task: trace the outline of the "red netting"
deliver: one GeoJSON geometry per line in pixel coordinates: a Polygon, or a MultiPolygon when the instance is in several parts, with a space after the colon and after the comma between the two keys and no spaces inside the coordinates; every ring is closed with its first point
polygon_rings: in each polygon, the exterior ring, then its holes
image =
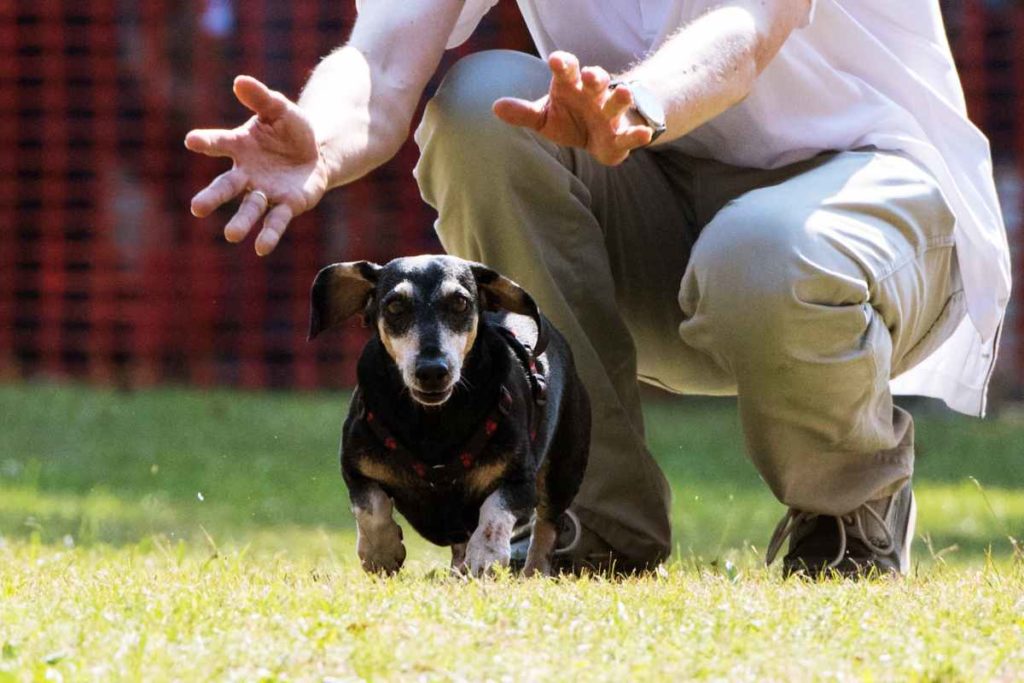
{"type": "MultiPolygon", "coordinates": [[[[268,0],[148,0],[139,4],[106,0],[6,0],[0,8],[0,192],[0,374],[12,377],[43,375],[136,385],[165,381],[257,387],[339,387],[352,379],[352,362],[365,337],[356,330],[315,345],[305,343],[309,283],[319,267],[330,261],[358,258],[385,260],[400,254],[439,250],[431,229],[433,214],[422,202],[410,174],[416,149],[408,143],[396,159],[368,178],[329,195],[314,213],[298,218],[271,259],[258,259],[250,248],[225,244],[219,232],[229,212],[198,221],[188,214],[189,197],[225,167],[225,162],[185,152],[181,141],[189,128],[241,122],[246,114],[230,93],[234,74],[249,73],[294,96],[318,58],[344,40],[354,17],[352,3],[341,0],[301,0],[285,3],[268,0]]],[[[1024,145],[1024,10],[1006,2],[949,2],[948,21],[974,117],[991,136],[1006,194],[1017,192],[1008,211],[1015,240],[1020,240],[1017,165],[1024,145]]],[[[492,10],[470,43],[446,58],[446,63],[470,50],[497,47],[531,49],[515,4],[507,0],[492,10]]],[[[1024,355],[1024,315],[1009,331],[1015,355],[1024,355]]],[[[1023,362],[1006,365],[1021,384],[1023,362]]]]}

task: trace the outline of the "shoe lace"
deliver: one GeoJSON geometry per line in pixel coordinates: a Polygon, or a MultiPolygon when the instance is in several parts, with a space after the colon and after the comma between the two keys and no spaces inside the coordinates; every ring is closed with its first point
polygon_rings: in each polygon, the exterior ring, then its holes
{"type": "Polygon", "coordinates": [[[895,549],[895,538],[881,514],[870,505],[866,503],[847,514],[838,516],[822,515],[790,508],[775,527],[766,551],[766,565],[772,565],[783,544],[803,524],[821,516],[830,516],[836,521],[839,533],[839,545],[836,557],[824,568],[832,569],[838,566],[846,554],[848,537],[847,528],[851,527],[856,530],[856,536],[868,550],[879,555],[890,555],[895,549]],[[865,514],[873,518],[884,535],[883,544],[876,544],[869,536],[864,527],[865,514]]]}

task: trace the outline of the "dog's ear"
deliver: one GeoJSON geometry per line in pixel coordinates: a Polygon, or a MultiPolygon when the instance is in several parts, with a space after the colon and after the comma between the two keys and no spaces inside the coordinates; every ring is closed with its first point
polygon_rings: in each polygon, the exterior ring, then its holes
{"type": "Polygon", "coordinates": [[[357,313],[365,311],[371,302],[381,266],[367,261],[357,261],[330,265],[320,270],[314,280],[310,294],[310,323],[308,339],[312,341],[320,332],[334,327],[357,313]]]}
{"type": "Polygon", "coordinates": [[[546,348],[548,340],[547,320],[542,316],[536,303],[530,294],[512,280],[481,264],[472,264],[471,269],[479,291],[483,294],[484,308],[488,310],[503,309],[510,312],[530,316],[537,325],[538,335],[534,350],[534,355],[540,355],[546,348]]]}

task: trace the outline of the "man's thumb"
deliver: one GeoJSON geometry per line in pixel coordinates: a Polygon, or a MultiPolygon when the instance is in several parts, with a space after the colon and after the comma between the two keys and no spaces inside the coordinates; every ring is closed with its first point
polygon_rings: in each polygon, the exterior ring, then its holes
{"type": "Polygon", "coordinates": [[[289,103],[288,99],[280,93],[269,88],[263,83],[257,79],[246,75],[241,75],[235,78],[233,86],[234,92],[239,101],[257,115],[262,121],[274,121],[286,112],[289,103]]]}
{"type": "Polygon", "coordinates": [[[538,131],[543,125],[546,117],[544,103],[543,101],[529,101],[516,98],[501,98],[495,102],[492,108],[495,115],[503,121],[512,125],[526,127],[538,131]]]}

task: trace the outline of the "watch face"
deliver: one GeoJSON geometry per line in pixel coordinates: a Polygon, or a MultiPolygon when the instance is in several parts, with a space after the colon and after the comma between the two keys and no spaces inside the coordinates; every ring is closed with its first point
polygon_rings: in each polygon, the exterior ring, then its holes
{"type": "Polygon", "coordinates": [[[635,108],[648,122],[652,128],[659,129],[664,129],[666,118],[664,109],[656,96],[649,90],[638,83],[630,83],[629,87],[632,94],[635,108]]]}

